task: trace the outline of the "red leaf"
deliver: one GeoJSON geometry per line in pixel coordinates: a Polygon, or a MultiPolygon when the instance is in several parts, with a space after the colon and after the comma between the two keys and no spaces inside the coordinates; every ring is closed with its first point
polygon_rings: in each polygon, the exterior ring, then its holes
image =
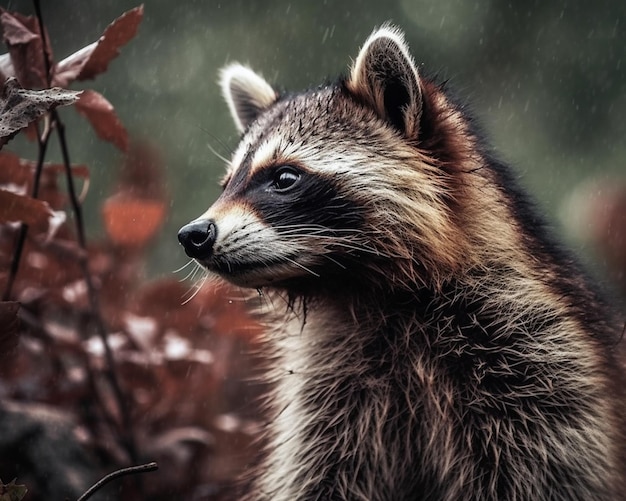
{"type": "MultiPolygon", "coordinates": [[[[33,175],[37,164],[33,161],[22,159],[12,152],[0,151],[0,189],[3,188],[14,193],[28,193],[32,192],[33,175]]],[[[38,198],[48,202],[52,209],[59,209],[65,205],[66,193],[58,189],[55,181],[58,175],[65,173],[65,165],[44,163],[38,198]]],[[[72,176],[83,180],[81,192],[79,196],[80,201],[85,199],[90,183],[90,174],[86,165],[71,165],[72,176]]]]}
{"type": "Polygon", "coordinates": [[[108,26],[99,40],[82,48],[59,63],[56,68],[53,83],[65,87],[75,80],[81,80],[92,79],[100,73],[105,72],[111,60],[119,55],[119,49],[135,36],[143,16],[143,4],[123,14],[108,26]]]}
{"type": "Polygon", "coordinates": [[[92,90],[84,90],[76,104],[76,110],[88,119],[98,136],[104,140],[111,142],[122,151],[128,151],[128,136],[126,130],[118,118],[113,107],[107,99],[99,93],[92,90]]]}
{"type": "Polygon", "coordinates": [[[10,152],[5,151],[0,153],[0,186],[9,184],[18,186],[21,188],[29,185],[32,179],[32,174],[31,163],[10,152]]]}
{"type": "MultiPolygon", "coordinates": [[[[86,165],[71,165],[71,171],[73,177],[80,177],[84,179],[89,180],[90,176],[89,170],[86,165]]],[[[65,172],[65,164],[46,163],[43,167],[46,172],[57,174],[57,175],[65,172]]]]}
{"type": "Polygon", "coordinates": [[[28,24],[36,28],[33,24],[34,17],[24,17],[17,13],[12,14],[5,11],[0,15],[0,19],[2,23],[4,39],[6,43],[14,45],[17,44],[26,44],[39,37],[38,33],[32,31],[24,24],[28,24]],[[22,17],[21,21],[16,16],[22,17]]]}
{"type": "Polygon", "coordinates": [[[58,106],[70,105],[76,101],[81,92],[55,88],[40,90],[23,89],[15,78],[10,78],[5,83],[0,96],[0,148],[21,129],[38,119],[43,114],[58,106]]]}
{"type": "Polygon", "coordinates": [[[162,201],[133,198],[129,196],[117,195],[106,200],[103,206],[103,216],[106,231],[112,241],[117,245],[124,247],[140,248],[146,244],[154,235],[159,228],[165,216],[165,205],[162,201]]]}
{"type": "MultiPolygon", "coordinates": [[[[43,44],[41,38],[37,19],[33,16],[27,16],[2,10],[0,16],[0,24],[3,30],[3,38],[8,47],[14,74],[24,88],[35,89],[48,87],[45,61],[43,57],[43,44]]],[[[51,54],[46,54],[50,62],[52,60],[51,54]]],[[[5,76],[13,76],[6,73],[5,76]]],[[[50,43],[45,46],[50,47],[50,43]]]]}
{"type": "Polygon", "coordinates": [[[0,189],[0,223],[21,221],[29,225],[33,225],[48,222],[53,215],[52,211],[47,203],[24,195],[20,195],[4,190],[0,189]]]}
{"type": "MultiPolygon", "coordinates": [[[[70,169],[73,179],[82,178],[83,182],[81,190],[78,196],[78,201],[82,204],[86,198],[90,185],[90,175],[89,168],[85,165],[71,165],[70,169]]],[[[65,174],[66,168],[64,164],[50,164],[46,163],[43,167],[44,173],[50,176],[56,176],[60,174],[65,174]]],[[[57,205],[51,203],[52,208],[58,207],[57,205]]],[[[33,169],[36,167],[33,163],[33,169]]],[[[46,199],[42,196],[41,198],[46,199]]]]}

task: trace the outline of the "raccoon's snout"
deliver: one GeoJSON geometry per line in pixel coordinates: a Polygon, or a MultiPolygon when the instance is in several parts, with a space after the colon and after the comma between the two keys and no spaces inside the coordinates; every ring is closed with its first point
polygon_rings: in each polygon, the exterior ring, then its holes
{"type": "Polygon", "coordinates": [[[183,246],[186,253],[189,257],[196,259],[205,259],[211,256],[216,238],[217,234],[217,229],[212,220],[201,219],[192,222],[184,226],[179,230],[178,235],[179,242],[183,246]]]}

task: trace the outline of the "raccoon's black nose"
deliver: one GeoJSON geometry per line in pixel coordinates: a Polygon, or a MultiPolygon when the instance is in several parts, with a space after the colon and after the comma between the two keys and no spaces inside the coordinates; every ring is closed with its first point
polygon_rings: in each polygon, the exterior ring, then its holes
{"type": "Polygon", "coordinates": [[[217,234],[217,229],[213,221],[205,219],[200,219],[183,226],[178,233],[178,237],[179,241],[184,248],[187,255],[192,258],[197,259],[206,259],[211,255],[217,234]]]}

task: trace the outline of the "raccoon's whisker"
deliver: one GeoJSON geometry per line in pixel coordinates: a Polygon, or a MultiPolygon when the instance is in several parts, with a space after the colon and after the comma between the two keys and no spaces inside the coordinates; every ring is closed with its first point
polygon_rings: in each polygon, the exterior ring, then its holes
{"type": "Polygon", "coordinates": [[[202,267],[197,263],[198,262],[192,261],[195,266],[188,272],[186,276],[181,279],[180,278],[180,282],[184,282],[189,280],[194,281],[196,276],[200,270],[201,271],[202,271],[202,267]]]}
{"type": "Polygon", "coordinates": [[[230,160],[227,158],[218,153],[208,142],[207,145],[207,146],[210,151],[218,158],[225,163],[228,164],[230,163],[230,160]]]}
{"type": "Polygon", "coordinates": [[[343,238],[347,238],[347,236],[353,236],[364,235],[363,231],[359,229],[343,228],[331,228],[321,225],[299,224],[294,225],[278,225],[274,226],[275,229],[283,234],[294,233],[314,233],[318,234],[320,233],[343,238]]]}
{"type": "Polygon", "coordinates": [[[359,234],[351,235],[342,235],[333,233],[326,230],[314,230],[314,231],[306,229],[300,230],[291,229],[286,231],[281,231],[281,234],[285,236],[292,236],[292,235],[304,237],[308,237],[308,236],[321,238],[336,239],[341,239],[354,241],[359,238],[359,234]]]}
{"type": "Polygon", "coordinates": [[[274,297],[278,296],[277,295],[269,294],[264,294],[258,296],[261,303],[266,306],[268,305],[272,308],[274,308],[275,307],[274,302],[274,297]]]}
{"type": "Polygon", "coordinates": [[[191,301],[199,292],[202,286],[194,285],[192,289],[185,294],[189,294],[193,289],[193,291],[186,300],[185,298],[181,304],[181,305],[185,305],[191,301]]]}
{"type": "Polygon", "coordinates": [[[182,305],[184,305],[191,301],[199,292],[202,288],[206,282],[210,275],[208,272],[205,272],[199,280],[195,282],[186,294],[190,294],[189,297],[182,302],[182,305]]]}
{"type": "MultiPolygon", "coordinates": [[[[209,130],[201,126],[198,126],[202,131],[209,136],[214,140],[227,152],[232,155],[233,151],[226,143],[217,136],[209,131],[209,130]]],[[[211,145],[207,143],[208,148],[219,158],[227,163],[231,162],[230,161],[218,153],[216,151],[211,145]]]]}
{"type": "Polygon", "coordinates": [[[334,263],[341,268],[345,270],[347,267],[333,258],[332,258],[329,256],[324,256],[325,258],[334,263]]]}
{"type": "Polygon", "coordinates": [[[376,248],[354,242],[353,240],[348,240],[348,237],[334,234],[340,232],[358,235],[364,232],[352,229],[330,229],[321,225],[282,225],[275,228],[285,236],[291,236],[296,235],[305,238],[310,238],[327,239],[329,244],[377,255],[384,257],[376,248]]]}
{"type": "Polygon", "coordinates": [[[362,230],[349,228],[330,228],[322,225],[300,224],[296,224],[292,225],[277,225],[273,227],[278,231],[289,230],[312,231],[316,231],[329,233],[334,234],[340,233],[357,234],[361,234],[364,232],[362,230]]]}
{"type": "Polygon", "coordinates": [[[377,255],[381,256],[380,252],[377,249],[363,245],[359,245],[353,242],[343,242],[340,237],[336,238],[310,235],[307,235],[307,238],[328,238],[328,244],[333,246],[340,247],[377,255]]]}
{"type": "Polygon", "coordinates": [[[203,274],[208,274],[208,273],[202,266],[197,263],[191,275],[190,279],[192,280],[196,280],[196,277],[198,273],[203,274]]]}
{"type": "MultiPolygon", "coordinates": [[[[359,245],[351,241],[343,242],[341,237],[333,237],[322,235],[314,235],[308,234],[306,235],[296,235],[302,239],[303,243],[308,239],[317,239],[322,241],[322,245],[326,247],[340,247],[370,254],[381,255],[377,249],[363,245],[359,245]]],[[[296,243],[298,239],[294,239],[293,243],[296,243]]]]}
{"type": "Polygon", "coordinates": [[[292,263],[293,264],[309,273],[314,276],[319,278],[320,275],[298,262],[289,258],[285,257],[284,258],[285,260],[292,263]]]}
{"type": "Polygon", "coordinates": [[[192,280],[193,280],[193,276],[197,273],[195,268],[191,269],[186,275],[178,280],[180,282],[185,282],[191,279],[192,280]]]}
{"type": "Polygon", "coordinates": [[[372,247],[364,245],[360,245],[350,240],[345,243],[346,237],[337,237],[322,235],[313,235],[309,233],[305,235],[297,235],[304,239],[307,238],[325,240],[327,240],[327,246],[333,246],[340,247],[353,250],[375,255],[385,257],[380,251],[372,247]]]}
{"type": "Polygon", "coordinates": [[[195,260],[191,259],[189,261],[177,269],[172,271],[173,274],[178,273],[185,269],[186,268],[191,265],[194,264],[195,260]]]}

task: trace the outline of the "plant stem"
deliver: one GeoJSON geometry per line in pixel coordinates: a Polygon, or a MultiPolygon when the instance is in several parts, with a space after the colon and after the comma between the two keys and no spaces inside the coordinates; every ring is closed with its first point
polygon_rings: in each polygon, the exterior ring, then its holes
{"type": "Polygon", "coordinates": [[[51,73],[50,62],[48,58],[47,42],[45,35],[43,18],[40,5],[40,0],[34,0],[34,6],[38,22],[38,26],[42,42],[43,54],[42,54],[44,61],[44,67],[46,71],[46,83],[48,88],[51,87],[51,73]]]}
{"type": "Polygon", "coordinates": [[[154,471],[158,469],[158,465],[155,461],[150,463],[131,467],[121,469],[108,474],[87,490],[77,501],[85,501],[98,490],[111,481],[122,476],[139,473],[154,471]]]}
{"type": "MultiPolygon", "coordinates": [[[[107,333],[100,312],[100,307],[97,293],[89,270],[87,249],[82,209],[75,190],[65,132],[65,127],[59,116],[57,110],[52,110],[50,114],[52,120],[49,129],[56,128],[63,160],[67,183],[69,197],[75,219],[78,242],[82,251],[79,257],[79,262],[87,288],[89,304],[98,335],[104,347],[107,369],[105,373],[111,386],[119,411],[122,422],[120,429],[121,439],[132,463],[137,463],[137,452],[132,431],[130,413],[125,396],[119,383],[114,357],[108,341],[107,333]]],[[[46,77],[49,87],[51,80],[50,63],[48,59],[47,41],[44,30],[44,23],[39,0],[34,0],[34,4],[42,43],[42,49],[46,71],[46,77]]]]}
{"type": "MultiPolygon", "coordinates": [[[[17,240],[15,253],[12,261],[6,288],[3,297],[4,302],[10,300],[15,279],[18,271],[24,244],[28,233],[28,226],[22,222],[17,240]]],[[[39,149],[38,158],[33,185],[32,197],[37,198],[38,194],[42,169],[50,134],[50,128],[47,124],[41,136],[37,130],[37,137],[39,149]]],[[[38,22],[38,27],[42,41],[44,65],[46,72],[46,79],[47,87],[51,86],[51,79],[50,62],[48,58],[45,35],[39,0],[34,0],[34,5],[38,22]]]]}
{"type": "Polygon", "coordinates": [[[108,341],[107,332],[100,311],[99,299],[88,266],[88,257],[82,209],[75,190],[65,132],[65,127],[56,110],[52,110],[52,118],[58,135],[63,161],[70,201],[75,217],[78,241],[82,251],[79,258],[79,262],[87,288],[89,304],[98,335],[104,347],[107,368],[105,372],[114,394],[119,410],[122,421],[121,432],[123,443],[129,455],[131,462],[137,462],[137,453],[132,430],[132,424],[126,398],[122,390],[117,374],[115,360],[108,341]]]}
{"type": "MultiPolygon", "coordinates": [[[[3,301],[8,301],[11,299],[13,286],[18,272],[25,242],[28,232],[28,224],[22,223],[20,227],[15,250],[11,264],[6,287],[3,297],[3,301]]],[[[31,195],[34,199],[38,197],[41,176],[49,139],[50,135],[50,127],[46,127],[41,135],[37,130],[38,152],[38,156],[31,195]]]]}

